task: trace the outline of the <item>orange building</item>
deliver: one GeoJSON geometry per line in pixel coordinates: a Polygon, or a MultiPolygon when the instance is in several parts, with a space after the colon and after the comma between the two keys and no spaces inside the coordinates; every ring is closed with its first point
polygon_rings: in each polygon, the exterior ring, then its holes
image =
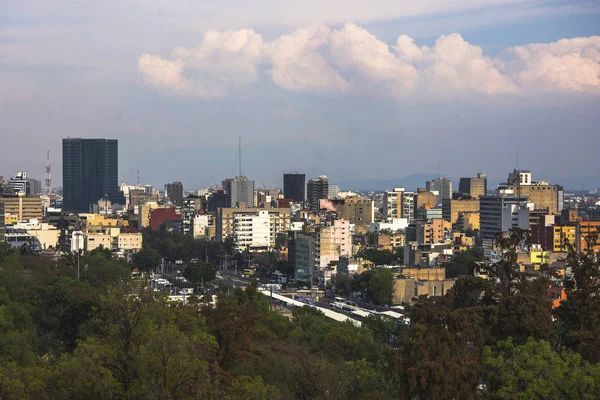
{"type": "Polygon", "coordinates": [[[547,291],[547,295],[552,301],[552,307],[555,308],[559,307],[561,301],[566,300],[566,292],[564,288],[565,287],[555,286],[550,286],[547,291]]]}
{"type": "Polygon", "coordinates": [[[580,221],[577,225],[577,247],[579,251],[584,251],[588,249],[588,247],[593,245],[594,253],[600,253],[600,221],[580,221]],[[598,235],[598,239],[595,243],[591,243],[592,238],[594,234],[598,235]]]}

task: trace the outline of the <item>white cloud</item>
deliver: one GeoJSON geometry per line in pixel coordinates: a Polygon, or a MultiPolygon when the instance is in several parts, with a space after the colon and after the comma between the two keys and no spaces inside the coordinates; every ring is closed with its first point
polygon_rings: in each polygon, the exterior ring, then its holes
{"type": "Polygon", "coordinates": [[[561,91],[584,92],[600,94],[600,36],[564,39],[548,44],[533,44],[507,49],[499,58],[499,63],[504,73],[512,75],[523,91],[529,92],[542,91],[552,92],[561,91]]]}
{"type": "Polygon", "coordinates": [[[272,65],[269,74],[272,80],[278,85],[289,90],[299,91],[304,90],[327,91],[345,91],[350,87],[348,83],[334,67],[324,58],[323,47],[328,41],[331,32],[329,28],[321,26],[315,26],[307,29],[299,29],[291,34],[282,36],[272,42],[268,43],[266,47],[266,52],[270,58],[272,65]]]}
{"type": "Polygon", "coordinates": [[[550,44],[533,44],[506,49],[493,59],[484,54],[482,48],[469,43],[459,34],[441,35],[432,47],[417,46],[412,38],[402,34],[391,47],[364,29],[353,24],[347,24],[336,30],[323,26],[300,29],[269,42],[263,42],[261,36],[249,29],[220,32],[213,31],[206,33],[200,45],[194,49],[179,48],[174,50],[170,60],[144,53],[137,64],[146,82],[154,87],[204,97],[222,96],[258,79],[258,66],[264,62],[266,73],[276,85],[288,90],[314,92],[334,92],[358,94],[379,93],[397,98],[422,93],[432,93],[441,96],[469,93],[490,94],[503,94],[510,93],[526,95],[546,91],[600,93],[600,37],[565,39],[550,44]]]}
{"type": "Polygon", "coordinates": [[[183,48],[177,48],[173,51],[172,60],[164,59],[155,55],[143,54],[138,61],[138,68],[146,83],[158,88],[205,97],[222,97],[242,86],[257,80],[257,67],[263,56],[263,42],[261,36],[249,28],[236,31],[228,31],[222,32],[210,31],[205,34],[203,40],[199,46],[193,49],[183,48]]]}
{"type": "Polygon", "coordinates": [[[422,74],[427,82],[429,90],[440,93],[456,93],[469,92],[494,93],[506,93],[515,92],[517,88],[510,77],[503,76],[493,64],[489,57],[484,56],[481,48],[470,44],[464,40],[460,34],[452,34],[444,35],[437,39],[433,48],[422,47],[421,52],[422,56],[421,61],[424,66],[422,74]]]}

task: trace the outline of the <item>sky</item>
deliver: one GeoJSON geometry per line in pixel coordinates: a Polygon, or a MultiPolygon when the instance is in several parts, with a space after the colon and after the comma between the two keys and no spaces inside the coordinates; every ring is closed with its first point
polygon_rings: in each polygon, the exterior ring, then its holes
{"type": "Polygon", "coordinates": [[[229,0],[1,0],[0,12],[0,174],[6,177],[23,170],[43,181],[46,150],[50,151],[54,187],[61,185],[61,137],[102,137],[119,139],[119,169],[126,182],[135,183],[138,169],[141,182],[160,186],[179,179],[189,189],[211,185],[238,174],[238,137],[242,137],[242,172],[261,186],[281,186],[283,171],[301,171],[309,177],[327,174],[332,182],[359,179],[395,179],[418,173],[438,173],[455,178],[486,171],[492,179],[502,179],[517,165],[532,170],[534,178],[560,183],[578,177],[600,176],[600,4],[596,1],[479,0],[369,0],[239,1],[229,0]]]}

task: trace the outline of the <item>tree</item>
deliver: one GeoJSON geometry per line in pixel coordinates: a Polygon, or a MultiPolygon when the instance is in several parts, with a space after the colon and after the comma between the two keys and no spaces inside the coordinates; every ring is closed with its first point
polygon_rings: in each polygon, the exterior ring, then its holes
{"type": "Polygon", "coordinates": [[[197,288],[199,284],[203,284],[211,281],[216,278],[216,266],[211,263],[199,261],[196,262],[188,263],[183,272],[183,276],[188,280],[197,288]]]}
{"type": "Polygon", "coordinates": [[[595,399],[600,391],[600,365],[593,366],[582,360],[580,355],[563,351],[559,353],[552,351],[550,344],[543,340],[537,341],[532,338],[528,339],[524,345],[516,346],[510,337],[507,341],[498,342],[496,351],[492,351],[489,347],[485,350],[486,360],[485,389],[491,399],[595,399]]]}
{"type": "Polygon", "coordinates": [[[366,287],[370,298],[377,304],[384,305],[390,305],[392,304],[394,289],[394,278],[391,270],[387,268],[379,268],[372,271],[374,271],[369,280],[366,287]]]}
{"type": "Polygon", "coordinates": [[[152,271],[157,269],[161,264],[161,257],[159,253],[154,249],[147,246],[144,246],[140,251],[133,256],[133,260],[134,266],[138,267],[142,271],[152,271]]]}
{"type": "Polygon", "coordinates": [[[591,234],[586,247],[582,252],[577,252],[572,244],[568,244],[569,250],[566,263],[571,269],[573,277],[565,281],[566,300],[562,301],[556,312],[559,320],[559,334],[562,341],[570,348],[579,352],[586,359],[592,362],[600,362],[600,263],[594,251],[598,238],[598,234],[591,234]]]}

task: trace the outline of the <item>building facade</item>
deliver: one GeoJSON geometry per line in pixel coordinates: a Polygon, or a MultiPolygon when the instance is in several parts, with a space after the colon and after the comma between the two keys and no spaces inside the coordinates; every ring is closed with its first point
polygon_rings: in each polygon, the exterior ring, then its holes
{"type": "Polygon", "coordinates": [[[300,203],[305,201],[306,197],[305,191],[306,189],[306,183],[305,174],[295,173],[287,173],[283,175],[284,191],[284,198],[300,203]]]}
{"type": "Polygon", "coordinates": [[[470,177],[460,178],[459,185],[459,192],[461,196],[465,197],[469,197],[473,199],[478,199],[478,198],[487,194],[487,174],[482,173],[478,173],[476,177],[470,177]]]}
{"type": "Polygon", "coordinates": [[[225,181],[225,187],[227,198],[226,203],[227,207],[253,207],[255,201],[254,190],[254,181],[250,180],[244,176],[239,176],[233,179],[229,179],[225,181]]]}
{"type": "Polygon", "coordinates": [[[64,211],[89,212],[91,206],[97,203],[99,199],[106,198],[115,204],[125,204],[124,199],[119,190],[118,175],[118,140],[96,139],[67,138],[62,140],[63,160],[63,207],[64,211]]]}
{"type": "Polygon", "coordinates": [[[328,179],[324,174],[318,178],[314,178],[309,180],[307,184],[307,203],[308,207],[313,213],[318,214],[320,206],[320,199],[328,199],[329,183],[328,179]]]}
{"type": "Polygon", "coordinates": [[[245,231],[245,229],[254,227],[252,225],[248,227],[244,227],[242,223],[244,219],[259,215],[263,218],[265,214],[260,214],[261,210],[267,212],[269,221],[269,243],[275,245],[277,234],[287,232],[291,227],[290,208],[272,208],[268,209],[254,208],[218,208],[215,224],[216,234],[216,240],[222,242],[229,238],[235,238],[236,230],[238,235],[245,231]]]}
{"type": "Polygon", "coordinates": [[[511,195],[494,195],[480,197],[480,235],[483,242],[484,249],[489,252],[493,250],[495,240],[498,234],[506,233],[512,228],[529,229],[529,210],[527,197],[511,195]]]}
{"type": "Polygon", "coordinates": [[[426,182],[426,190],[432,192],[437,192],[438,196],[436,199],[436,205],[440,204],[445,199],[451,199],[452,197],[453,188],[452,182],[449,178],[445,177],[440,177],[430,181],[426,182]]]}
{"type": "Polygon", "coordinates": [[[183,206],[183,186],[181,182],[178,181],[166,184],[164,188],[164,196],[169,199],[174,206],[179,207],[183,206]]]}

